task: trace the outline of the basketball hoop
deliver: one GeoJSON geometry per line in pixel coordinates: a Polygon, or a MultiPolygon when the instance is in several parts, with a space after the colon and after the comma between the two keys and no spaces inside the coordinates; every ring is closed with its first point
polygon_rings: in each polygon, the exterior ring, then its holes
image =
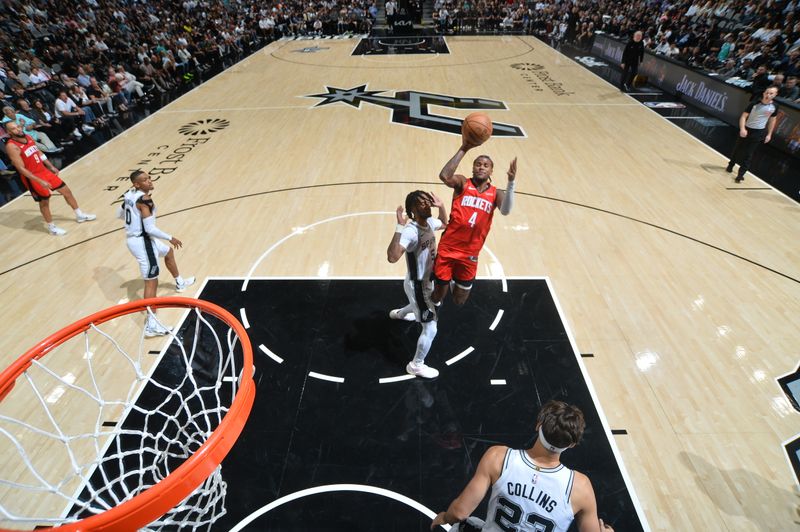
{"type": "Polygon", "coordinates": [[[242,431],[253,404],[255,392],[252,351],[245,328],[225,309],[205,301],[174,296],[141,300],[105,309],[71,324],[31,348],[0,375],[0,453],[5,457],[0,480],[0,526],[57,526],[56,530],[208,529],[223,514],[226,489],[219,466],[242,431]],[[154,310],[186,309],[181,331],[167,334],[168,345],[155,352],[159,339],[145,339],[145,324],[124,317],[146,311],[148,319],[158,321],[154,310]]]}

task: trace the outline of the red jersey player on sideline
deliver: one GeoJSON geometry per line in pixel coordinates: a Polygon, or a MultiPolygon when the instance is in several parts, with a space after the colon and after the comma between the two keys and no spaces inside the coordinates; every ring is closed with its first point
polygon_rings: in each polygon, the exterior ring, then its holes
{"type": "Polygon", "coordinates": [[[49,162],[44,154],[40,152],[32,138],[24,133],[22,127],[13,121],[9,121],[3,124],[10,137],[6,145],[6,153],[19,174],[23,183],[39,206],[40,211],[45,221],[49,233],[55,236],[65,235],[66,231],[56,226],[53,221],[49,205],[52,190],[58,190],[65,199],[69,206],[73,208],[77,223],[95,220],[95,215],[82,212],[71,190],[58,176],[59,170],[49,162]]]}
{"type": "Polygon", "coordinates": [[[490,229],[495,207],[504,215],[509,214],[512,208],[515,177],[517,168],[517,160],[515,156],[507,171],[508,185],[505,191],[497,189],[491,182],[493,162],[488,155],[480,155],[474,160],[471,180],[455,172],[460,162],[472,146],[463,144],[456,153],[446,164],[441,171],[439,177],[446,185],[454,190],[449,223],[439,243],[434,270],[436,287],[431,299],[437,304],[441,302],[447,294],[452,280],[454,282],[453,299],[457,305],[463,305],[467,299],[477,272],[478,257],[490,229]]]}

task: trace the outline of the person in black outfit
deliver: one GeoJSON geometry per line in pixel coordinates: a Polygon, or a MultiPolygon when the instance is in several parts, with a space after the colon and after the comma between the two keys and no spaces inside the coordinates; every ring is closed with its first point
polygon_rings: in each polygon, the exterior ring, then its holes
{"type": "Polygon", "coordinates": [[[641,31],[636,31],[633,35],[632,39],[628,42],[623,52],[621,66],[623,71],[620,88],[621,91],[628,91],[631,83],[638,72],[638,68],[644,57],[644,46],[642,41],[643,35],[641,31]]]}
{"type": "Polygon", "coordinates": [[[750,88],[751,92],[751,101],[753,102],[758,101],[766,88],[771,85],[769,78],[767,67],[764,65],[759,65],[751,80],[752,84],[750,88]]]}
{"type": "Polygon", "coordinates": [[[734,166],[737,162],[740,166],[735,182],[742,182],[751,162],[753,155],[759,146],[770,142],[776,123],[778,109],[773,100],[778,95],[778,87],[771,86],[763,91],[761,98],[758,102],[750,103],[740,117],[739,124],[739,135],[726,169],[730,174],[733,170],[734,166]]]}

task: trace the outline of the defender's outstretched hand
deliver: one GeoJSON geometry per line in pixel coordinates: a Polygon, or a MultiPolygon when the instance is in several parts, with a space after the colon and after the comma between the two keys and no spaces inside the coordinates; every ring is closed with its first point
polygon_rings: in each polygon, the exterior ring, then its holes
{"type": "Polygon", "coordinates": [[[405,225],[407,222],[407,218],[405,215],[405,210],[403,206],[398,206],[396,210],[397,222],[397,223],[401,225],[405,225]]]}

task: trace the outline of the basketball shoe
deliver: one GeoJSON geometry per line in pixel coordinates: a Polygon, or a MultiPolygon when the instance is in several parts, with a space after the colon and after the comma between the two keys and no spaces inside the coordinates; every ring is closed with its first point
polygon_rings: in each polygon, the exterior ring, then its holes
{"type": "Polygon", "coordinates": [[[54,224],[49,224],[48,223],[47,228],[50,234],[56,236],[60,236],[64,235],[68,232],[67,231],[63,229],[58,227],[54,224]]]}
{"type": "Polygon", "coordinates": [[[409,321],[415,321],[416,319],[413,312],[409,313],[402,317],[399,312],[403,309],[395,309],[390,311],[389,316],[391,319],[409,321]]]}
{"type": "Polygon", "coordinates": [[[79,224],[80,223],[88,221],[92,221],[96,219],[96,215],[81,212],[80,214],[76,215],[76,220],[79,224]]]}
{"type": "Polygon", "coordinates": [[[184,292],[187,288],[195,283],[195,277],[190,277],[183,279],[183,282],[176,281],[176,292],[184,292]]]}
{"type": "Polygon", "coordinates": [[[144,336],[148,338],[159,336],[167,335],[172,331],[172,327],[166,327],[157,322],[154,320],[147,323],[144,332],[144,336]]]}
{"type": "Polygon", "coordinates": [[[406,369],[407,373],[415,376],[424,378],[428,379],[432,379],[438,377],[439,371],[434,368],[428,366],[424,364],[416,365],[413,361],[407,364],[406,369]]]}

